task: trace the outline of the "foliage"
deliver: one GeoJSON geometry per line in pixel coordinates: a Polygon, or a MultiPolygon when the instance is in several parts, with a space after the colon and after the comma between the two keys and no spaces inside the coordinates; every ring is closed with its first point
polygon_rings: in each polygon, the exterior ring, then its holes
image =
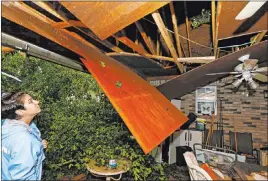
{"type": "Polygon", "coordinates": [[[49,143],[46,153],[46,157],[44,165],[44,174],[43,179],[52,180],[58,179],[65,175],[76,175],[87,170],[85,164],[90,159],[96,160],[99,165],[106,165],[109,159],[120,157],[125,157],[131,161],[131,169],[124,176],[137,180],[165,180],[164,164],[156,163],[153,157],[149,155],[145,156],[136,141],[131,134],[91,75],[73,70],[32,57],[29,58],[21,56],[18,52],[14,54],[2,54],[2,71],[17,77],[22,80],[22,83],[2,75],[2,91],[10,91],[19,89],[32,95],[35,99],[39,100],[42,111],[35,121],[41,132],[43,138],[47,139],[49,143]]]}
{"type": "Polygon", "coordinates": [[[197,28],[203,24],[209,24],[211,21],[211,14],[210,10],[208,10],[202,9],[201,14],[198,15],[193,17],[190,19],[192,22],[191,27],[193,28],[191,29],[195,29],[197,28]]]}

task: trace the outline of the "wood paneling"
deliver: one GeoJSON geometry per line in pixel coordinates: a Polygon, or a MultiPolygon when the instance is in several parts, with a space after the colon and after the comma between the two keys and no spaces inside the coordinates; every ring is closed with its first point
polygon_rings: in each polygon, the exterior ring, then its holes
{"type": "Polygon", "coordinates": [[[99,84],[119,114],[146,154],[163,141],[184,123],[186,122],[187,117],[180,111],[156,89],[129,69],[116,61],[91,47],[87,46],[84,41],[82,41],[66,33],[66,31],[53,28],[50,24],[43,21],[33,16],[27,11],[22,10],[19,6],[11,2],[2,2],[2,17],[18,24],[23,21],[21,25],[79,54],[84,57],[83,62],[99,84]],[[31,18],[31,22],[27,20],[31,18]]]}
{"type": "Polygon", "coordinates": [[[115,46],[107,40],[101,41],[97,36],[90,32],[86,32],[79,27],[87,27],[80,21],[69,20],[65,15],[64,15],[62,11],[54,9],[51,4],[49,4],[46,2],[39,2],[33,1],[35,4],[48,12],[52,14],[63,21],[64,22],[53,22],[53,26],[56,28],[65,28],[71,26],[72,26],[77,30],[90,37],[100,43],[107,47],[116,52],[122,52],[124,51],[115,46]]]}
{"type": "Polygon", "coordinates": [[[116,2],[88,2],[82,1],[84,2],[61,2],[61,4],[79,19],[100,38],[103,40],[129,25],[142,18],[143,17],[156,10],[168,3],[168,1],[162,2],[122,2],[124,1],[116,2]]]}
{"type": "Polygon", "coordinates": [[[253,16],[247,19],[243,20],[235,20],[235,18],[239,13],[246,5],[248,1],[233,2],[227,1],[223,1],[222,3],[221,1],[222,11],[219,18],[220,25],[219,23],[219,26],[218,39],[222,39],[234,36],[242,35],[260,31],[267,30],[268,15],[267,10],[267,3],[260,8],[253,16]],[[265,8],[266,5],[266,10],[265,8]]]}

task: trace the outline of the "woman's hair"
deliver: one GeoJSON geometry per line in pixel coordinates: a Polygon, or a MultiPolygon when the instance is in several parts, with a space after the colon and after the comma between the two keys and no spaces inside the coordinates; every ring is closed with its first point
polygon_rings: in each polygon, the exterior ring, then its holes
{"type": "Polygon", "coordinates": [[[20,91],[16,92],[6,92],[1,94],[1,115],[2,119],[16,119],[18,115],[14,112],[16,112],[16,110],[24,109],[24,105],[21,102],[21,98],[23,97],[24,93],[20,91]]]}

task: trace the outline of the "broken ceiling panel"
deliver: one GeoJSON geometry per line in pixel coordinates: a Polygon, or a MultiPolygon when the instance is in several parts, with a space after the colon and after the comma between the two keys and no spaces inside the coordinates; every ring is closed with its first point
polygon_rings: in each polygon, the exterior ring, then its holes
{"type": "Polygon", "coordinates": [[[99,38],[103,40],[107,38],[122,29],[156,10],[169,3],[169,1],[161,2],[121,2],[123,1],[117,2],[109,2],[61,2],[62,5],[67,9],[96,34],[99,38]]]}
{"type": "Polygon", "coordinates": [[[19,3],[9,2],[4,2],[2,5],[2,17],[21,25],[71,50],[84,57],[83,62],[99,84],[119,114],[146,154],[162,142],[184,123],[189,119],[180,111],[154,87],[133,72],[125,66],[95,49],[91,46],[87,45],[85,41],[81,41],[78,37],[70,35],[66,30],[57,30],[50,24],[34,16],[28,11],[22,8],[19,3]]]}
{"type": "Polygon", "coordinates": [[[222,8],[219,19],[219,26],[218,39],[223,39],[235,36],[253,33],[253,32],[257,32],[265,30],[267,30],[267,24],[268,20],[267,19],[268,15],[267,10],[267,3],[262,6],[254,15],[244,20],[235,20],[235,18],[246,5],[247,5],[248,1],[233,2],[227,1],[223,1],[225,2],[221,2],[222,6],[222,8]]]}

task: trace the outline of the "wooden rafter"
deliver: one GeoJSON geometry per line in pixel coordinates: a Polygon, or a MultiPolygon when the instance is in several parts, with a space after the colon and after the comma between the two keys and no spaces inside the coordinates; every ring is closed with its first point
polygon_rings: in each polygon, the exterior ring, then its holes
{"type": "Polygon", "coordinates": [[[22,27],[23,26],[75,52],[83,57],[82,61],[94,77],[117,111],[143,150],[145,154],[149,153],[154,148],[162,142],[179,127],[189,119],[175,107],[171,104],[169,100],[146,81],[125,66],[100,52],[88,46],[83,42],[69,35],[66,30],[58,30],[54,28],[49,24],[40,20],[11,2],[2,2],[2,17],[18,24],[23,21],[22,27]],[[31,21],[25,21],[29,19],[30,17],[31,21]]]}
{"type": "MultiPolygon", "coordinates": [[[[158,27],[163,38],[167,45],[174,60],[175,62],[178,58],[178,57],[175,49],[172,43],[171,37],[170,37],[168,32],[167,31],[163,21],[158,11],[154,11],[156,12],[152,13],[152,16],[158,27]]],[[[183,66],[181,63],[177,62],[178,67],[181,73],[185,72],[184,71],[183,66]]]]}
{"type": "Polygon", "coordinates": [[[114,38],[127,46],[137,52],[142,55],[148,54],[148,53],[145,49],[138,45],[134,42],[125,36],[120,36],[122,37],[115,35],[113,35],[114,38]]]}
{"type": "Polygon", "coordinates": [[[212,16],[211,20],[212,18],[212,39],[214,50],[214,56],[216,56],[216,52],[215,41],[215,0],[212,0],[211,3],[211,10],[212,14],[211,12],[212,16]]]}
{"type": "Polygon", "coordinates": [[[250,57],[259,60],[259,63],[266,62],[268,53],[267,55],[268,41],[264,41],[249,47],[247,47],[239,51],[222,57],[212,62],[198,67],[181,75],[180,75],[173,79],[157,87],[157,89],[165,95],[170,100],[174,98],[182,97],[183,95],[188,94],[194,90],[198,87],[203,86],[220,79],[227,74],[222,74],[210,76],[206,74],[213,73],[228,72],[233,71],[234,67],[242,62],[237,61],[233,61],[239,59],[242,55],[250,54],[250,57]],[[173,86],[178,85],[180,86],[173,86]]]}
{"type": "MultiPolygon", "coordinates": [[[[178,62],[183,63],[187,63],[194,64],[192,63],[204,64],[209,63],[215,60],[215,56],[209,56],[207,57],[187,57],[179,58],[175,61],[178,62]]],[[[105,54],[109,56],[118,55],[135,56],[143,56],[149,58],[155,59],[168,61],[173,62],[174,62],[174,59],[172,57],[168,57],[156,55],[147,54],[141,55],[134,53],[128,53],[126,52],[118,53],[112,52],[114,53],[107,53],[105,54]]]]}
{"type": "MultiPolygon", "coordinates": [[[[14,2],[14,5],[22,10],[27,12],[33,17],[37,19],[42,22],[43,22],[52,26],[52,25],[56,22],[48,18],[31,7],[27,5],[22,2],[14,2]]],[[[99,51],[100,51],[97,47],[84,39],[78,35],[74,33],[70,32],[66,30],[64,30],[66,34],[68,34],[74,37],[80,41],[84,42],[89,46],[99,51]]],[[[21,25],[23,25],[22,21],[18,23],[21,25]]],[[[55,29],[55,32],[57,32],[61,30],[55,29]]],[[[3,3],[5,3],[4,1],[3,3]]]]}
{"type": "Polygon", "coordinates": [[[97,36],[92,33],[87,32],[83,31],[80,27],[87,27],[81,21],[79,22],[71,20],[68,19],[62,12],[58,11],[55,10],[51,5],[46,2],[39,2],[33,1],[33,3],[34,3],[45,10],[62,20],[63,22],[58,23],[54,22],[53,21],[53,26],[56,26],[57,28],[57,23],[60,27],[62,23],[63,24],[68,24],[68,26],[72,26],[73,27],[82,33],[86,35],[100,43],[110,49],[116,52],[124,52],[120,48],[114,45],[107,40],[101,41],[97,36]]]}
{"type": "MultiPolygon", "coordinates": [[[[189,26],[188,16],[187,9],[187,5],[185,0],[184,3],[184,8],[185,16],[186,24],[187,38],[190,39],[189,26]]],[[[189,41],[187,40],[188,47],[189,53],[190,58],[192,55],[191,50],[191,46],[189,41]]]]}
{"type": "Polygon", "coordinates": [[[137,22],[139,21],[135,22],[135,24],[143,39],[145,43],[149,49],[151,53],[155,55],[156,53],[152,44],[152,43],[148,37],[146,33],[139,22],[137,22]]]}
{"type": "Polygon", "coordinates": [[[217,6],[216,22],[215,38],[214,47],[214,53],[216,57],[218,57],[217,53],[218,49],[217,51],[218,47],[218,39],[219,23],[220,23],[219,20],[220,14],[221,12],[222,2],[218,1],[217,6]]]}
{"type": "Polygon", "coordinates": [[[254,37],[252,42],[251,45],[256,44],[254,43],[259,43],[266,34],[267,32],[267,30],[263,31],[259,33],[254,37]]]}
{"type": "Polygon", "coordinates": [[[169,4],[172,17],[172,20],[174,31],[176,41],[177,49],[179,56],[180,57],[182,57],[182,52],[180,42],[179,35],[178,31],[177,20],[174,7],[172,0],[169,4]]]}
{"type": "Polygon", "coordinates": [[[53,27],[58,28],[62,28],[60,29],[66,28],[72,26],[78,27],[87,28],[81,21],[70,20],[68,21],[58,22],[54,24],[53,23],[53,27]]]}
{"type": "Polygon", "coordinates": [[[32,1],[32,3],[33,3],[45,10],[53,15],[58,18],[62,20],[63,21],[67,20],[66,19],[65,16],[61,14],[56,11],[55,10],[53,7],[46,2],[44,1],[32,1]]]}
{"type": "Polygon", "coordinates": [[[157,35],[156,46],[156,55],[160,55],[160,42],[158,37],[157,35]]]}

